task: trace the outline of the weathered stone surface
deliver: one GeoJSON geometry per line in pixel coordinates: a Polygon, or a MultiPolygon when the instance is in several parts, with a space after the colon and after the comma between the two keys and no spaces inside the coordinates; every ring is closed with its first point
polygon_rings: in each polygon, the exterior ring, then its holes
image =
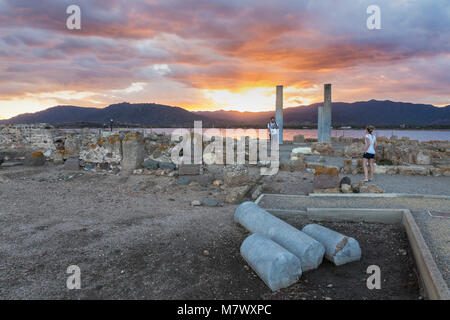
{"type": "Polygon", "coordinates": [[[360,182],[359,185],[359,193],[384,193],[386,192],[376,185],[372,184],[366,184],[362,182],[360,182]]]}
{"type": "Polygon", "coordinates": [[[228,166],[223,167],[223,177],[225,185],[230,187],[234,187],[247,185],[250,181],[249,173],[248,168],[243,165],[232,165],[228,166]]]}
{"type": "Polygon", "coordinates": [[[202,200],[202,205],[210,207],[217,207],[219,205],[217,200],[215,199],[210,198],[206,198],[202,200]]]}
{"type": "Polygon", "coordinates": [[[44,154],[41,152],[34,152],[30,154],[29,154],[26,156],[24,164],[27,166],[41,166],[45,165],[46,160],[44,154]]]}
{"type": "Polygon", "coordinates": [[[335,188],[339,187],[339,173],[337,169],[335,168],[316,168],[314,175],[314,189],[326,189],[335,188]]]}
{"type": "Polygon", "coordinates": [[[197,164],[180,164],[178,169],[178,173],[180,176],[185,175],[199,175],[200,173],[201,165],[197,164]]]}
{"type": "Polygon", "coordinates": [[[353,193],[353,191],[351,185],[347,184],[342,184],[340,188],[341,192],[344,193],[353,193]]]}
{"type": "Polygon", "coordinates": [[[64,157],[60,150],[56,150],[54,151],[53,151],[50,157],[50,158],[53,162],[53,163],[57,165],[65,163],[64,162],[64,157]]]}
{"type": "Polygon", "coordinates": [[[132,171],[140,166],[144,162],[145,150],[145,146],[141,135],[137,133],[128,133],[122,141],[123,157],[121,163],[121,169],[126,172],[132,171]]]}
{"type": "Polygon", "coordinates": [[[341,190],[340,187],[335,187],[337,188],[318,189],[314,189],[314,191],[312,192],[319,194],[331,194],[340,193],[341,190]]]}
{"type": "Polygon", "coordinates": [[[340,181],[339,185],[342,186],[344,184],[351,185],[351,180],[350,178],[346,176],[347,177],[343,177],[340,181]]]}
{"type": "Polygon", "coordinates": [[[293,142],[296,143],[303,143],[305,142],[305,138],[304,135],[295,135],[293,138],[293,142]]]}
{"type": "Polygon", "coordinates": [[[311,149],[314,154],[315,152],[324,155],[329,155],[329,156],[333,155],[334,150],[331,143],[325,142],[315,142],[314,144],[313,142],[311,149]]]}
{"type": "Polygon", "coordinates": [[[374,164],[374,174],[386,174],[388,170],[386,166],[383,166],[374,164]]]}
{"type": "Polygon", "coordinates": [[[258,234],[253,234],[244,240],[240,248],[241,255],[269,288],[273,291],[288,287],[298,281],[298,280],[302,274],[301,262],[297,257],[281,246],[264,235],[258,234]]]}
{"type": "Polygon", "coordinates": [[[399,170],[398,171],[398,166],[388,166],[384,167],[386,168],[386,174],[393,175],[398,174],[399,170]]]}
{"type": "Polygon", "coordinates": [[[22,162],[5,162],[1,164],[1,167],[7,168],[8,167],[12,167],[21,166],[25,164],[22,162]]]}
{"type": "Polygon", "coordinates": [[[80,162],[78,156],[74,157],[71,157],[66,160],[64,164],[64,170],[76,171],[80,170],[80,162]]]}
{"type": "Polygon", "coordinates": [[[398,172],[399,174],[408,175],[422,175],[424,176],[429,174],[430,173],[430,169],[425,167],[419,166],[398,166],[398,172]]]}
{"type": "Polygon", "coordinates": [[[304,271],[315,269],[321,264],[325,250],[322,244],[307,235],[294,227],[260,208],[254,202],[245,202],[236,209],[234,216],[234,221],[240,224],[250,232],[263,234],[292,253],[300,259],[303,272],[304,271]]]}
{"type": "Polygon", "coordinates": [[[248,192],[249,192],[251,188],[250,184],[245,186],[233,187],[228,187],[225,189],[225,193],[226,197],[225,202],[235,204],[240,203],[248,192]]]}
{"type": "Polygon", "coordinates": [[[160,162],[159,164],[159,168],[163,170],[165,170],[172,171],[176,169],[176,165],[174,163],[170,162],[160,162]]]}
{"type": "Polygon", "coordinates": [[[214,185],[218,187],[222,186],[223,185],[223,181],[221,180],[220,180],[217,179],[213,181],[213,185],[214,185]]]}
{"type": "Polygon", "coordinates": [[[0,145],[6,149],[19,149],[39,151],[44,152],[48,150],[54,151],[56,148],[53,142],[53,138],[56,134],[56,133],[52,126],[46,124],[38,125],[14,125],[0,126],[0,145]]]}
{"type": "Polygon", "coordinates": [[[420,151],[417,153],[416,160],[416,164],[421,165],[430,165],[431,163],[431,157],[423,152],[424,151],[420,151]]]}
{"type": "Polygon", "coordinates": [[[149,170],[157,170],[159,167],[159,162],[156,161],[152,159],[148,159],[143,162],[142,163],[142,167],[149,170]]]}
{"type": "Polygon", "coordinates": [[[312,152],[312,151],[311,147],[297,147],[292,149],[291,156],[296,156],[300,154],[311,154],[312,152]]]}
{"type": "Polygon", "coordinates": [[[194,200],[191,202],[191,206],[201,206],[202,205],[201,201],[197,200],[194,200]]]}
{"type": "Polygon", "coordinates": [[[361,159],[345,159],[344,161],[344,165],[343,172],[346,174],[351,174],[355,175],[364,171],[362,166],[363,160],[361,159]]]}
{"type": "Polygon", "coordinates": [[[344,155],[345,157],[356,158],[361,158],[364,152],[364,144],[361,142],[355,142],[357,143],[352,143],[352,144],[344,148],[344,155]]]}
{"type": "Polygon", "coordinates": [[[295,171],[305,171],[307,166],[307,164],[304,158],[304,155],[300,154],[298,156],[294,157],[291,156],[291,161],[287,163],[281,163],[280,165],[280,169],[283,170],[287,170],[292,172],[295,171]]]}
{"type": "Polygon", "coordinates": [[[262,194],[263,189],[263,185],[258,185],[254,190],[252,193],[252,199],[255,200],[262,194]]]}
{"type": "Polygon", "coordinates": [[[79,156],[78,155],[81,149],[82,143],[81,138],[79,135],[75,134],[71,134],[66,137],[66,138],[64,142],[64,149],[68,154],[75,155],[79,156]]]}
{"type": "Polygon", "coordinates": [[[361,249],[358,242],[353,238],[341,234],[328,228],[315,224],[309,224],[302,229],[302,231],[322,244],[325,248],[325,258],[333,263],[337,266],[343,265],[347,263],[360,260],[361,256],[361,249]]]}
{"type": "Polygon", "coordinates": [[[85,141],[86,145],[82,145],[79,157],[81,161],[97,164],[103,163],[107,163],[112,166],[119,165],[122,160],[122,143],[121,139],[119,135],[112,135],[105,138],[94,138],[92,142],[88,137],[85,141]]]}

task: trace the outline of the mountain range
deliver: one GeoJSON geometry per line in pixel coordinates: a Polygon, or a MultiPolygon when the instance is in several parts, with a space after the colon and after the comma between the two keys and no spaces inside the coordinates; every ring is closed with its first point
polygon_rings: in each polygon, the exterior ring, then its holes
{"type": "MultiPolygon", "coordinates": [[[[68,125],[80,123],[101,125],[108,124],[111,119],[122,124],[137,125],[157,127],[192,127],[195,120],[203,120],[203,127],[263,126],[267,123],[269,118],[275,114],[272,112],[209,111],[192,112],[181,108],[152,103],[140,104],[125,103],[114,104],[102,109],[71,106],[57,106],[39,112],[23,114],[6,120],[1,120],[0,124],[18,124],[49,123],[53,125],[68,125]]],[[[432,105],[385,101],[369,100],[371,101],[349,103],[333,102],[332,109],[333,126],[363,126],[367,124],[372,124],[376,126],[435,126],[450,125],[450,105],[445,107],[436,107],[432,105]]],[[[313,126],[317,124],[318,108],[321,104],[313,104],[308,106],[293,107],[284,109],[284,126],[313,126]]]]}

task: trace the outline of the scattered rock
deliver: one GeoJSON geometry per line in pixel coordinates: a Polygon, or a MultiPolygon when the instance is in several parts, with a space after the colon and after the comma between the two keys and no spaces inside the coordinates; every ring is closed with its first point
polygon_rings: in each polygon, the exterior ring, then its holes
{"type": "Polygon", "coordinates": [[[226,199],[224,200],[228,203],[236,204],[241,202],[245,196],[249,191],[252,187],[248,185],[244,186],[236,187],[230,187],[225,189],[226,199]]]}
{"type": "Polygon", "coordinates": [[[202,200],[202,205],[210,207],[217,207],[218,205],[218,204],[217,200],[209,198],[207,198],[202,200]]]}
{"type": "Polygon", "coordinates": [[[159,167],[159,163],[156,161],[152,159],[147,159],[142,163],[142,167],[149,170],[157,170],[159,167]]]}
{"type": "Polygon", "coordinates": [[[360,193],[360,187],[359,183],[355,183],[351,185],[351,186],[353,193],[360,193]]]}
{"type": "Polygon", "coordinates": [[[191,206],[201,206],[202,204],[199,200],[195,200],[191,202],[191,206]]]}
{"type": "Polygon", "coordinates": [[[311,149],[313,153],[317,153],[323,155],[329,155],[329,156],[333,155],[334,150],[331,143],[315,142],[316,143],[312,143],[312,145],[311,149]]]}
{"type": "Polygon", "coordinates": [[[176,169],[176,165],[174,163],[170,162],[160,162],[159,164],[159,168],[163,170],[165,170],[172,171],[176,169]]]}
{"type": "Polygon", "coordinates": [[[344,184],[351,185],[351,180],[350,178],[346,176],[347,177],[343,177],[340,181],[340,186],[342,186],[344,184]]]}
{"type": "Polygon", "coordinates": [[[249,172],[247,167],[243,165],[232,165],[228,166],[223,167],[223,177],[225,185],[232,187],[242,186],[247,185],[250,181],[249,172]]]}
{"type": "Polygon", "coordinates": [[[86,163],[85,164],[84,168],[87,170],[91,170],[95,169],[95,164],[93,163],[88,163],[90,162],[86,163]]]}
{"type": "Polygon", "coordinates": [[[187,179],[180,179],[182,180],[178,180],[178,184],[183,185],[187,185],[191,183],[191,180],[187,179]]]}
{"type": "Polygon", "coordinates": [[[223,185],[223,181],[221,180],[214,180],[213,184],[218,187],[222,186],[223,185]]]}
{"type": "Polygon", "coordinates": [[[360,182],[358,185],[359,193],[385,193],[385,191],[381,189],[381,188],[374,184],[365,184],[364,182],[360,182]]]}
{"type": "Polygon", "coordinates": [[[351,185],[347,184],[341,184],[341,185],[340,189],[342,193],[353,193],[353,190],[351,185]]]}

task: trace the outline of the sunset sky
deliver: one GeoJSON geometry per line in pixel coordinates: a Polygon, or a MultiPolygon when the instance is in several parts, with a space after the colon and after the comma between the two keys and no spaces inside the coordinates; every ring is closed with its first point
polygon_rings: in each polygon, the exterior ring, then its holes
{"type": "Polygon", "coordinates": [[[285,106],[306,105],[323,100],[323,83],[333,83],[333,100],[348,102],[376,99],[431,104],[441,106],[450,104],[450,0],[444,0],[196,0],[39,0],[0,0],[0,119],[27,112],[33,112],[57,105],[73,105],[91,107],[104,107],[110,104],[126,101],[131,103],[152,102],[182,107],[191,110],[215,110],[220,109],[248,111],[273,110],[275,103],[275,85],[285,85],[285,106]],[[381,8],[381,30],[369,30],[366,25],[368,6],[374,4],[381,8]],[[78,5],[81,9],[81,30],[67,30],[68,5],[78,5]]]}

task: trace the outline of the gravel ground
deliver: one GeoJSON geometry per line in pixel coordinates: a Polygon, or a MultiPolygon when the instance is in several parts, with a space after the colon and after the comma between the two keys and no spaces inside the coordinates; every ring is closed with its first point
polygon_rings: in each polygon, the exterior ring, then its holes
{"type": "MultiPolygon", "coordinates": [[[[356,274],[345,291],[324,289],[329,275],[319,273],[303,276],[303,286],[273,294],[246,265],[239,253],[239,246],[248,234],[232,222],[235,205],[223,205],[224,196],[220,189],[211,184],[212,177],[200,177],[195,185],[183,185],[174,177],[103,175],[83,171],[75,173],[62,171],[60,167],[47,166],[39,169],[21,167],[0,169],[0,299],[206,299],[326,299],[325,294],[333,299],[346,298],[359,298],[378,299],[389,298],[385,293],[368,293],[351,297],[352,289],[366,275],[356,274]],[[67,267],[74,264],[82,268],[82,291],[70,291],[66,289],[67,267]],[[190,207],[191,201],[213,198],[219,201],[220,207],[190,207]]],[[[310,192],[312,187],[312,174],[281,172],[277,176],[265,178],[267,188],[279,193],[302,194],[310,192]]],[[[356,206],[369,207],[386,206],[411,208],[418,215],[426,208],[449,208],[449,202],[426,199],[368,201],[361,199],[353,202],[333,201],[333,206],[356,206]]],[[[435,239],[437,227],[444,237],[448,228],[424,217],[423,225],[430,224],[424,235],[432,248],[447,245],[435,239]]],[[[400,270],[395,267],[400,259],[386,264],[402,281],[404,285],[411,283],[411,270],[400,270]]],[[[310,199],[292,205],[296,207],[330,206],[330,200],[310,199]]],[[[386,243],[397,252],[402,249],[404,238],[398,234],[386,243]]],[[[413,291],[396,291],[398,286],[390,289],[394,296],[417,298],[413,291]]],[[[373,226],[368,229],[340,226],[346,230],[370,234],[379,227],[373,226]]],[[[338,283],[341,272],[327,265],[324,270],[338,283]]],[[[448,265],[448,255],[441,258],[437,249],[439,266],[448,265]]],[[[375,249],[367,259],[374,259],[380,254],[375,249]]],[[[378,249],[388,251],[380,239],[378,249]]],[[[288,206],[290,202],[274,203],[270,205],[288,206]]],[[[390,237],[390,232],[380,233],[385,237],[390,237]]],[[[361,269],[363,265],[356,265],[354,270],[361,269]]]]}

